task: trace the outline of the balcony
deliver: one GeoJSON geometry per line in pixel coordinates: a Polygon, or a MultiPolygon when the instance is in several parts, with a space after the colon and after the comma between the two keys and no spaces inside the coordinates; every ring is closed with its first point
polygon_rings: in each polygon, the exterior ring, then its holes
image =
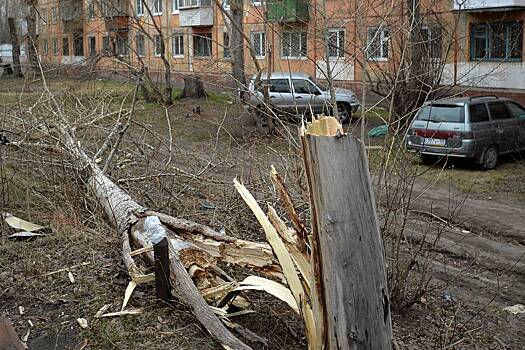
{"type": "Polygon", "coordinates": [[[289,23],[296,22],[303,22],[309,20],[309,8],[307,0],[271,0],[267,2],[267,11],[266,15],[269,22],[289,23]]]}
{"type": "Polygon", "coordinates": [[[117,15],[109,17],[105,17],[105,25],[107,30],[110,31],[114,32],[119,31],[128,31],[129,27],[129,21],[128,16],[122,15],[117,15]]]}
{"type": "Polygon", "coordinates": [[[196,27],[213,26],[214,22],[214,13],[212,4],[212,0],[179,0],[179,23],[180,27],[196,27]]]}
{"type": "Polygon", "coordinates": [[[454,0],[454,10],[457,11],[501,11],[511,9],[525,8],[525,0],[454,0]]]}
{"type": "Polygon", "coordinates": [[[65,33],[79,33],[83,31],[83,0],[60,0],[60,6],[61,16],[63,24],[63,29],[65,33]]]}

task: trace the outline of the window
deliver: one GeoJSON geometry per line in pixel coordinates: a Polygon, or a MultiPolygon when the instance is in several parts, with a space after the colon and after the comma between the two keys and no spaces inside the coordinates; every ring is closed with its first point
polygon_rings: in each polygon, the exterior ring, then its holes
{"type": "Polygon", "coordinates": [[[262,0],[252,0],[253,4],[253,6],[262,6],[262,0]]]}
{"type": "Polygon", "coordinates": [[[211,57],[212,35],[211,33],[207,33],[203,34],[194,35],[193,40],[194,56],[199,57],[211,57]]]}
{"type": "Polygon", "coordinates": [[[427,105],[422,107],[417,117],[418,120],[437,122],[460,123],[464,123],[464,107],[462,106],[442,104],[434,104],[432,105],[427,105]]]}
{"type": "Polygon", "coordinates": [[[340,29],[333,29],[328,31],[328,58],[344,58],[345,42],[345,31],[340,29]]]}
{"type": "Polygon", "coordinates": [[[318,90],[310,81],[302,79],[293,79],[292,81],[294,89],[295,94],[319,94],[318,90]]]}
{"type": "Polygon", "coordinates": [[[40,11],[41,25],[46,26],[48,22],[48,9],[46,8],[42,8],[40,11]]]}
{"type": "Polygon", "coordinates": [[[186,8],[197,7],[198,5],[198,0],[179,0],[179,8],[186,8]]]}
{"type": "Polygon", "coordinates": [[[473,123],[485,122],[489,121],[489,116],[485,104],[483,103],[484,104],[470,105],[469,109],[470,115],[470,122],[473,123]]]}
{"type": "Polygon", "coordinates": [[[111,52],[110,44],[110,40],[109,36],[104,36],[103,39],[103,52],[107,53],[111,52]]]}
{"type": "Polygon", "coordinates": [[[95,10],[93,1],[92,0],[88,2],[87,7],[87,18],[91,20],[95,18],[95,10]]]}
{"type": "Polygon", "coordinates": [[[506,107],[504,102],[493,102],[495,103],[490,103],[488,104],[491,117],[494,120],[507,119],[511,118],[510,114],[506,107]]]}
{"type": "Polygon", "coordinates": [[[67,37],[62,39],[62,55],[65,56],[69,56],[69,37],[68,39],[67,37]]]}
{"type": "Polygon", "coordinates": [[[172,13],[178,13],[179,11],[179,0],[171,0],[172,8],[172,13]]]}
{"type": "Polygon", "coordinates": [[[144,5],[143,1],[145,0],[136,0],[136,9],[135,9],[137,17],[138,16],[143,16],[144,14],[144,5]]]}
{"type": "Polygon", "coordinates": [[[164,45],[162,39],[160,35],[155,35],[154,38],[154,56],[161,56],[161,55],[164,51],[164,45]]]}
{"type": "Polygon", "coordinates": [[[480,24],[471,25],[470,36],[470,55],[471,61],[481,60],[498,61],[522,61],[523,49],[522,50],[523,40],[523,22],[500,22],[502,23],[480,24]]]}
{"type": "Polygon", "coordinates": [[[302,31],[296,32],[283,32],[281,40],[281,47],[282,51],[281,54],[282,58],[302,58],[307,56],[307,37],[306,32],[302,31]]]}
{"type": "Polygon", "coordinates": [[[270,82],[269,90],[270,92],[281,93],[291,93],[290,87],[288,79],[271,79],[270,82]]]}
{"type": "Polygon", "coordinates": [[[116,7],[117,15],[122,16],[127,14],[127,7],[123,0],[116,0],[116,7]]]}
{"type": "Polygon", "coordinates": [[[378,27],[368,28],[367,45],[367,54],[369,59],[378,60],[384,60],[388,59],[389,53],[389,33],[387,29],[378,27]]]}
{"type": "Polygon", "coordinates": [[[251,44],[257,58],[264,58],[266,51],[266,46],[265,33],[263,32],[252,32],[251,35],[251,44]]]}
{"type": "Polygon", "coordinates": [[[181,33],[177,33],[172,36],[172,53],[173,57],[183,57],[184,55],[184,35],[181,33]]]}
{"type": "Polygon", "coordinates": [[[100,11],[102,16],[105,17],[109,17],[110,10],[108,4],[105,2],[101,2],[103,3],[99,3],[100,11]]]}
{"type": "Polygon", "coordinates": [[[41,48],[42,52],[42,54],[47,54],[48,52],[48,43],[47,39],[43,39],[42,42],[41,48]]]}
{"type": "Polygon", "coordinates": [[[51,21],[53,24],[57,23],[58,18],[57,7],[52,7],[51,10],[51,21]]]}
{"type": "Polygon", "coordinates": [[[74,56],[84,56],[83,47],[83,38],[81,35],[73,38],[73,52],[74,56]]]}
{"type": "Polygon", "coordinates": [[[223,35],[223,56],[225,59],[229,59],[231,58],[230,41],[229,34],[226,32],[224,32],[223,35]]]}
{"type": "Polygon", "coordinates": [[[519,105],[513,102],[508,102],[507,105],[508,108],[512,117],[520,119],[525,120],[525,109],[519,105]]]}
{"type": "Polygon", "coordinates": [[[126,56],[128,55],[128,42],[127,37],[117,37],[116,40],[116,53],[117,55],[126,56]]]}
{"type": "Polygon", "coordinates": [[[162,15],[162,4],[163,0],[153,0],[153,15],[162,15]]]}
{"type": "Polygon", "coordinates": [[[442,52],[442,29],[439,27],[425,27],[427,26],[421,28],[421,38],[424,44],[426,56],[430,58],[438,59],[441,58],[442,52]]]}
{"type": "Polygon", "coordinates": [[[89,48],[89,55],[91,56],[95,56],[96,54],[96,37],[90,37],[88,38],[89,48]]]}
{"type": "Polygon", "coordinates": [[[58,56],[59,53],[58,40],[57,38],[53,38],[52,40],[53,46],[53,54],[54,56],[58,56]]]}
{"type": "Polygon", "coordinates": [[[136,37],[136,54],[139,56],[145,56],[145,40],[143,35],[142,34],[138,34],[136,37]]]}

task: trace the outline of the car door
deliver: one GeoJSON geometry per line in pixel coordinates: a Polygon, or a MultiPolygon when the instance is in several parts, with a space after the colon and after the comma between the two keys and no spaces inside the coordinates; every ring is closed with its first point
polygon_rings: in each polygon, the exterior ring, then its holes
{"type": "Polygon", "coordinates": [[[498,145],[500,153],[507,153],[518,149],[518,139],[519,131],[518,126],[519,124],[517,119],[511,117],[504,101],[500,101],[496,102],[489,102],[488,106],[492,122],[492,125],[496,132],[496,141],[498,145]]]}
{"type": "Polygon", "coordinates": [[[477,104],[471,104],[469,107],[469,126],[471,131],[472,131],[475,143],[475,147],[476,157],[481,156],[486,147],[493,143],[496,138],[496,131],[493,127],[491,122],[489,116],[485,103],[481,103],[477,104]]]}
{"type": "Polygon", "coordinates": [[[507,106],[511,115],[511,117],[517,120],[519,147],[521,150],[525,149],[525,108],[518,104],[511,101],[507,101],[507,106]]]}
{"type": "Polygon", "coordinates": [[[294,102],[295,108],[298,114],[307,113],[311,111],[315,113],[321,113],[323,108],[324,103],[324,99],[321,98],[321,93],[319,89],[310,81],[306,79],[302,78],[296,78],[292,79],[293,91],[294,102]]]}
{"type": "Polygon", "coordinates": [[[290,80],[287,78],[280,78],[276,79],[270,79],[269,94],[271,105],[282,112],[293,112],[294,108],[292,90],[291,92],[290,80]]]}

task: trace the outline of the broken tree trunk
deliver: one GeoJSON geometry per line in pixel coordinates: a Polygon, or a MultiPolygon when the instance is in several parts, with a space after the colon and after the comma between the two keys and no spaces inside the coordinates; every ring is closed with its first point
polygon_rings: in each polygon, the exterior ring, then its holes
{"type": "Polygon", "coordinates": [[[194,76],[189,77],[184,77],[184,86],[181,98],[201,98],[206,97],[205,90],[201,78],[194,76]]]}
{"type": "Polygon", "coordinates": [[[313,309],[322,325],[325,349],[354,349],[379,350],[391,348],[392,332],[384,252],[383,248],[364,146],[361,141],[349,134],[343,134],[341,125],[333,118],[323,118],[310,124],[306,129],[301,130],[301,138],[311,200],[312,220],[312,260],[315,279],[313,302],[313,309]]]}

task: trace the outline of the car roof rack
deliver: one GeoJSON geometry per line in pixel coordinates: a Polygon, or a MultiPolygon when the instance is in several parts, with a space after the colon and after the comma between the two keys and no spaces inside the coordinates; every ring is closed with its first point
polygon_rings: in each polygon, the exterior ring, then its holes
{"type": "Polygon", "coordinates": [[[472,96],[468,99],[470,100],[479,98],[483,98],[492,97],[498,99],[499,99],[499,97],[495,95],[481,95],[479,96],[472,96]]]}

